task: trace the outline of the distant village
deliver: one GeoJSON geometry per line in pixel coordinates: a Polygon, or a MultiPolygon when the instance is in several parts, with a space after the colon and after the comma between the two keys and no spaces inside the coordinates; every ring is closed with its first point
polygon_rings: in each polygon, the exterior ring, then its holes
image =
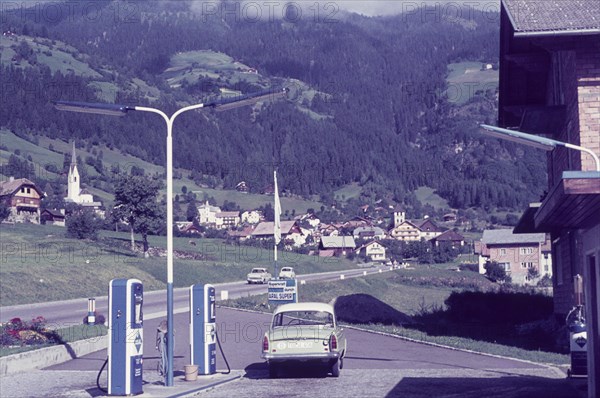
{"type": "MultiPolygon", "coordinates": [[[[490,261],[498,263],[516,284],[532,284],[541,277],[552,275],[552,265],[550,245],[545,234],[513,234],[512,230],[484,230],[481,241],[469,242],[457,231],[447,227],[455,225],[458,216],[454,213],[448,213],[440,220],[434,220],[428,217],[418,220],[406,219],[406,213],[401,207],[377,209],[378,218],[366,215],[369,206],[364,206],[361,210],[366,214],[341,221],[328,223],[322,221],[313,213],[297,215],[292,219],[281,221],[281,234],[285,250],[294,250],[321,257],[359,257],[362,261],[397,266],[405,265],[404,259],[389,253],[390,242],[428,242],[427,251],[441,248],[452,249],[456,253],[467,253],[478,255],[477,268],[480,273],[485,273],[485,264],[490,261]]],[[[197,206],[197,216],[191,221],[176,221],[178,234],[193,237],[203,237],[208,230],[218,231],[228,239],[243,244],[272,241],[274,237],[274,222],[266,220],[261,210],[225,211],[207,201],[197,206]]],[[[0,201],[11,210],[4,223],[18,223],[49,224],[64,226],[66,218],[65,209],[41,209],[41,200],[45,195],[37,185],[26,178],[10,179],[0,183],[0,201]]],[[[74,144],[68,174],[65,204],[72,203],[92,210],[104,218],[103,204],[95,200],[92,194],[81,187],[74,144]]],[[[247,192],[247,184],[241,181],[237,186],[238,191],[247,192]]]]}

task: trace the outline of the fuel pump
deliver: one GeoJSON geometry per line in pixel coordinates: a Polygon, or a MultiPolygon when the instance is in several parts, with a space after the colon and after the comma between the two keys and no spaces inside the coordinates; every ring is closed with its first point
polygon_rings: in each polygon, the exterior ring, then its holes
{"type": "Polygon", "coordinates": [[[198,366],[198,374],[203,375],[209,375],[216,373],[216,325],[215,302],[215,289],[211,284],[199,285],[197,284],[190,287],[190,350],[191,364],[198,366]]]}
{"type": "Polygon", "coordinates": [[[583,283],[581,275],[574,276],[574,289],[576,300],[576,305],[569,313],[566,318],[566,322],[570,335],[571,368],[569,369],[568,374],[571,377],[587,377],[587,339],[586,322],[584,314],[583,295],[583,283]]]}
{"type": "Polygon", "coordinates": [[[110,282],[109,289],[109,302],[108,317],[109,321],[108,370],[108,395],[134,395],[143,393],[142,384],[143,342],[143,287],[142,282],[136,279],[115,279],[110,282]]]}

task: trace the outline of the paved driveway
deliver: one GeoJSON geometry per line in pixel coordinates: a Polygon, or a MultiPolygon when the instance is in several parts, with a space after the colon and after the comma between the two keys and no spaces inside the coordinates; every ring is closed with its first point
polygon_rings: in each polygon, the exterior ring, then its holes
{"type": "MultiPolygon", "coordinates": [[[[262,336],[270,320],[268,315],[218,308],[218,329],[223,348],[232,369],[244,370],[245,375],[242,379],[199,394],[208,397],[352,397],[506,397],[573,398],[583,396],[580,387],[569,380],[557,369],[524,362],[469,353],[410,342],[388,336],[347,329],[348,355],[340,378],[327,377],[322,371],[304,367],[289,369],[278,379],[269,379],[266,365],[260,357],[262,336]]],[[[145,322],[144,356],[144,378],[149,381],[160,380],[156,372],[158,356],[154,346],[155,329],[161,318],[145,322]]],[[[177,375],[189,361],[187,314],[176,314],[175,369],[177,375]]],[[[98,370],[106,357],[106,350],[50,368],[46,372],[98,370]]],[[[219,354],[217,364],[219,371],[225,370],[225,363],[219,354]]]]}

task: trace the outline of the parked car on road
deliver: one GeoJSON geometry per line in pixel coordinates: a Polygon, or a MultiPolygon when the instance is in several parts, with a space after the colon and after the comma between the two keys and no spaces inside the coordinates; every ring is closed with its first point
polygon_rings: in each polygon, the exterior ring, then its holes
{"type": "Polygon", "coordinates": [[[262,284],[266,283],[271,279],[271,275],[267,270],[266,268],[253,268],[249,274],[247,276],[247,282],[250,284],[258,283],[262,283],[262,284]]]}
{"type": "Polygon", "coordinates": [[[308,302],[281,305],[275,310],[269,330],[264,334],[262,349],[262,358],[267,359],[270,377],[277,378],[282,364],[292,364],[300,362],[314,362],[322,364],[335,377],[339,377],[340,371],[343,367],[343,360],[346,355],[347,344],[344,330],[337,325],[334,309],[332,305],[321,303],[308,302]]]}
{"type": "Polygon", "coordinates": [[[294,269],[291,267],[282,267],[282,268],[279,274],[279,278],[282,279],[294,279],[296,275],[294,269]]]}

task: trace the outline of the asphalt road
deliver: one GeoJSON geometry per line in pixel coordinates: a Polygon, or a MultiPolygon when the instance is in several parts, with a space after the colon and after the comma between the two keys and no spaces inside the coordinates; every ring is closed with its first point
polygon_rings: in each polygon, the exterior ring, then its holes
{"type": "MultiPolygon", "coordinates": [[[[41,315],[46,318],[48,326],[52,328],[62,328],[82,324],[83,317],[87,314],[88,298],[82,298],[72,300],[11,306],[7,307],[0,307],[0,322],[5,322],[15,317],[19,317],[23,319],[32,319],[41,315]]],[[[347,278],[363,276],[363,272],[374,273],[389,271],[389,267],[380,267],[378,268],[356,269],[323,273],[300,275],[296,276],[299,282],[338,280],[342,274],[347,278]]],[[[215,284],[217,300],[221,298],[221,291],[227,290],[231,299],[254,294],[266,293],[267,285],[249,285],[244,281],[228,283],[215,284]]],[[[166,312],[166,290],[144,292],[144,319],[155,317],[166,312]]],[[[187,311],[189,303],[189,288],[176,288],[174,292],[174,313],[187,311]]],[[[107,315],[107,296],[96,297],[96,308],[99,313],[107,315]]]]}
{"type": "MultiPolygon", "coordinates": [[[[475,354],[406,341],[388,336],[351,329],[347,329],[348,351],[341,377],[337,379],[328,376],[320,370],[304,366],[288,368],[279,379],[269,379],[265,362],[260,357],[262,336],[271,319],[270,315],[253,313],[218,307],[217,326],[223,349],[231,368],[243,370],[245,375],[241,380],[224,385],[198,395],[209,397],[309,397],[317,396],[340,397],[510,397],[570,398],[580,396],[580,392],[556,369],[519,361],[475,354]]],[[[162,380],[156,371],[159,358],[154,345],[156,327],[162,318],[145,321],[144,332],[144,378],[148,383],[162,380]]],[[[184,365],[189,364],[188,329],[188,313],[182,313],[175,316],[175,375],[181,375],[184,365]]],[[[98,371],[106,358],[106,350],[45,369],[48,374],[69,371],[98,371]]],[[[217,358],[217,367],[220,372],[227,368],[220,353],[217,358]]],[[[107,383],[103,374],[101,384],[107,383]]]]}

